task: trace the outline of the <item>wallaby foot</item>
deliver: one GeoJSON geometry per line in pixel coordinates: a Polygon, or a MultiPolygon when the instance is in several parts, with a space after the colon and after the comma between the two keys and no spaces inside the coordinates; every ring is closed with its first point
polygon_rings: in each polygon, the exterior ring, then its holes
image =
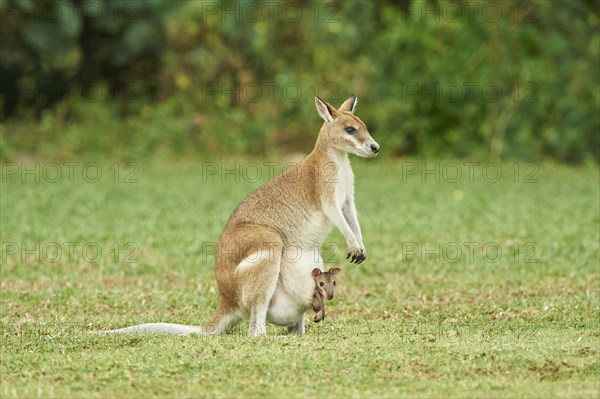
{"type": "Polygon", "coordinates": [[[253,337],[259,336],[266,335],[266,316],[268,307],[268,303],[267,305],[258,306],[253,309],[251,313],[250,323],[248,329],[248,335],[253,337]]]}
{"type": "Polygon", "coordinates": [[[320,321],[324,320],[324,312],[320,311],[318,311],[315,315],[313,319],[313,320],[315,323],[319,323],[320,321]]]}

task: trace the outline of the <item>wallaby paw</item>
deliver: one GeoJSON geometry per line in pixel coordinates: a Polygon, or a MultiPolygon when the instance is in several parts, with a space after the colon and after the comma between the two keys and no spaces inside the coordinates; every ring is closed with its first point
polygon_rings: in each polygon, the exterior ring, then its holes
{"type": "Polygon", "coordinates": [[[366,258],[366,253],[365,249],[356,247],[357,248],[350,248],[348,252],[348,255],[346,259],[351,258],[350,263],[354,263],[359,264],[363,262],[366,258]]]}

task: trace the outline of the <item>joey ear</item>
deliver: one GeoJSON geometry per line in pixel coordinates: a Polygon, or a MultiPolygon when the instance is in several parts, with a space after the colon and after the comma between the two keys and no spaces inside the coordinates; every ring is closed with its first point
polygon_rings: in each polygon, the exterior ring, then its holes
{"type": "Polygon", "coordinates": [[[315,95],[315,104],[318,112],[321,117],[328,123],[332,122],[336,115],[337,111],[333,106],[315,95]]]}
{"type": "Polygon", "coordinates": [[[337,268],[331,268],[329,269],[329,273],[333,276],[334,276],[341,272],[341,269],[336,267],[337,268]]]}
{"type": "Polygon", "coordinates": [[[312,271],[312,276],[315,278],[319,276],[321,274],[321,270],[318,268],[314,268],[312,271]]]}
{"type": "Polygon", "coordinates": [[[354,114],[354,110],[357,104],[357,98],[356,94],[352,94],[348,99],[344,101],[344,102],[339,108],[340,111],[348,111],[354,114]]]}

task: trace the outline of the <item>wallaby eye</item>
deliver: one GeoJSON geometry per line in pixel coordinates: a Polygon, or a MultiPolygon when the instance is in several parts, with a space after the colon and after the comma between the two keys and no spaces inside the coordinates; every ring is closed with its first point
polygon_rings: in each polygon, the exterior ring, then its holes
{"type": "Polygon", "coordinates": [[[321,281],[319,284],[321,287],[325,285],[325,283],[321,281]]]}
{"type": "Polygon", "coordinates": [[[333,281],[333,285],[336,286],[336,281],[333,281]]]}
{"type": "Polygon", "coordinates": [[[354,127],[350,126],[348,127],[346,127],[345,130],[348,134],[352,134],[356,132],[356,129],[354,127]]]}

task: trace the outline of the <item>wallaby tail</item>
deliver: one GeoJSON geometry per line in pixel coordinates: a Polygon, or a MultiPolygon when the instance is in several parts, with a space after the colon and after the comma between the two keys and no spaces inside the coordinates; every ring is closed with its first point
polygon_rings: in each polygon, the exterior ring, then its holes
{"type": "Polygon", "coordinates": [[[200,326],[192,326],[168,323],[149,323],[123,328],[97,332],[97,334],[138,333],[156,333],[182,335],[188,335],[192,334],[203,335],[219,335],[225,332],[237,322],[240,318],[236,311],[225,315],[218,306],[210,321],[200,326]]]}
{"type": "Polygon", "coordinates": [[[97,332],[99,334],[136,333],[159,333],[168,334],[185,335],[194,334],[205,335],[201,327],[167,323],[148,323],[124,328],[97,332]]]}

